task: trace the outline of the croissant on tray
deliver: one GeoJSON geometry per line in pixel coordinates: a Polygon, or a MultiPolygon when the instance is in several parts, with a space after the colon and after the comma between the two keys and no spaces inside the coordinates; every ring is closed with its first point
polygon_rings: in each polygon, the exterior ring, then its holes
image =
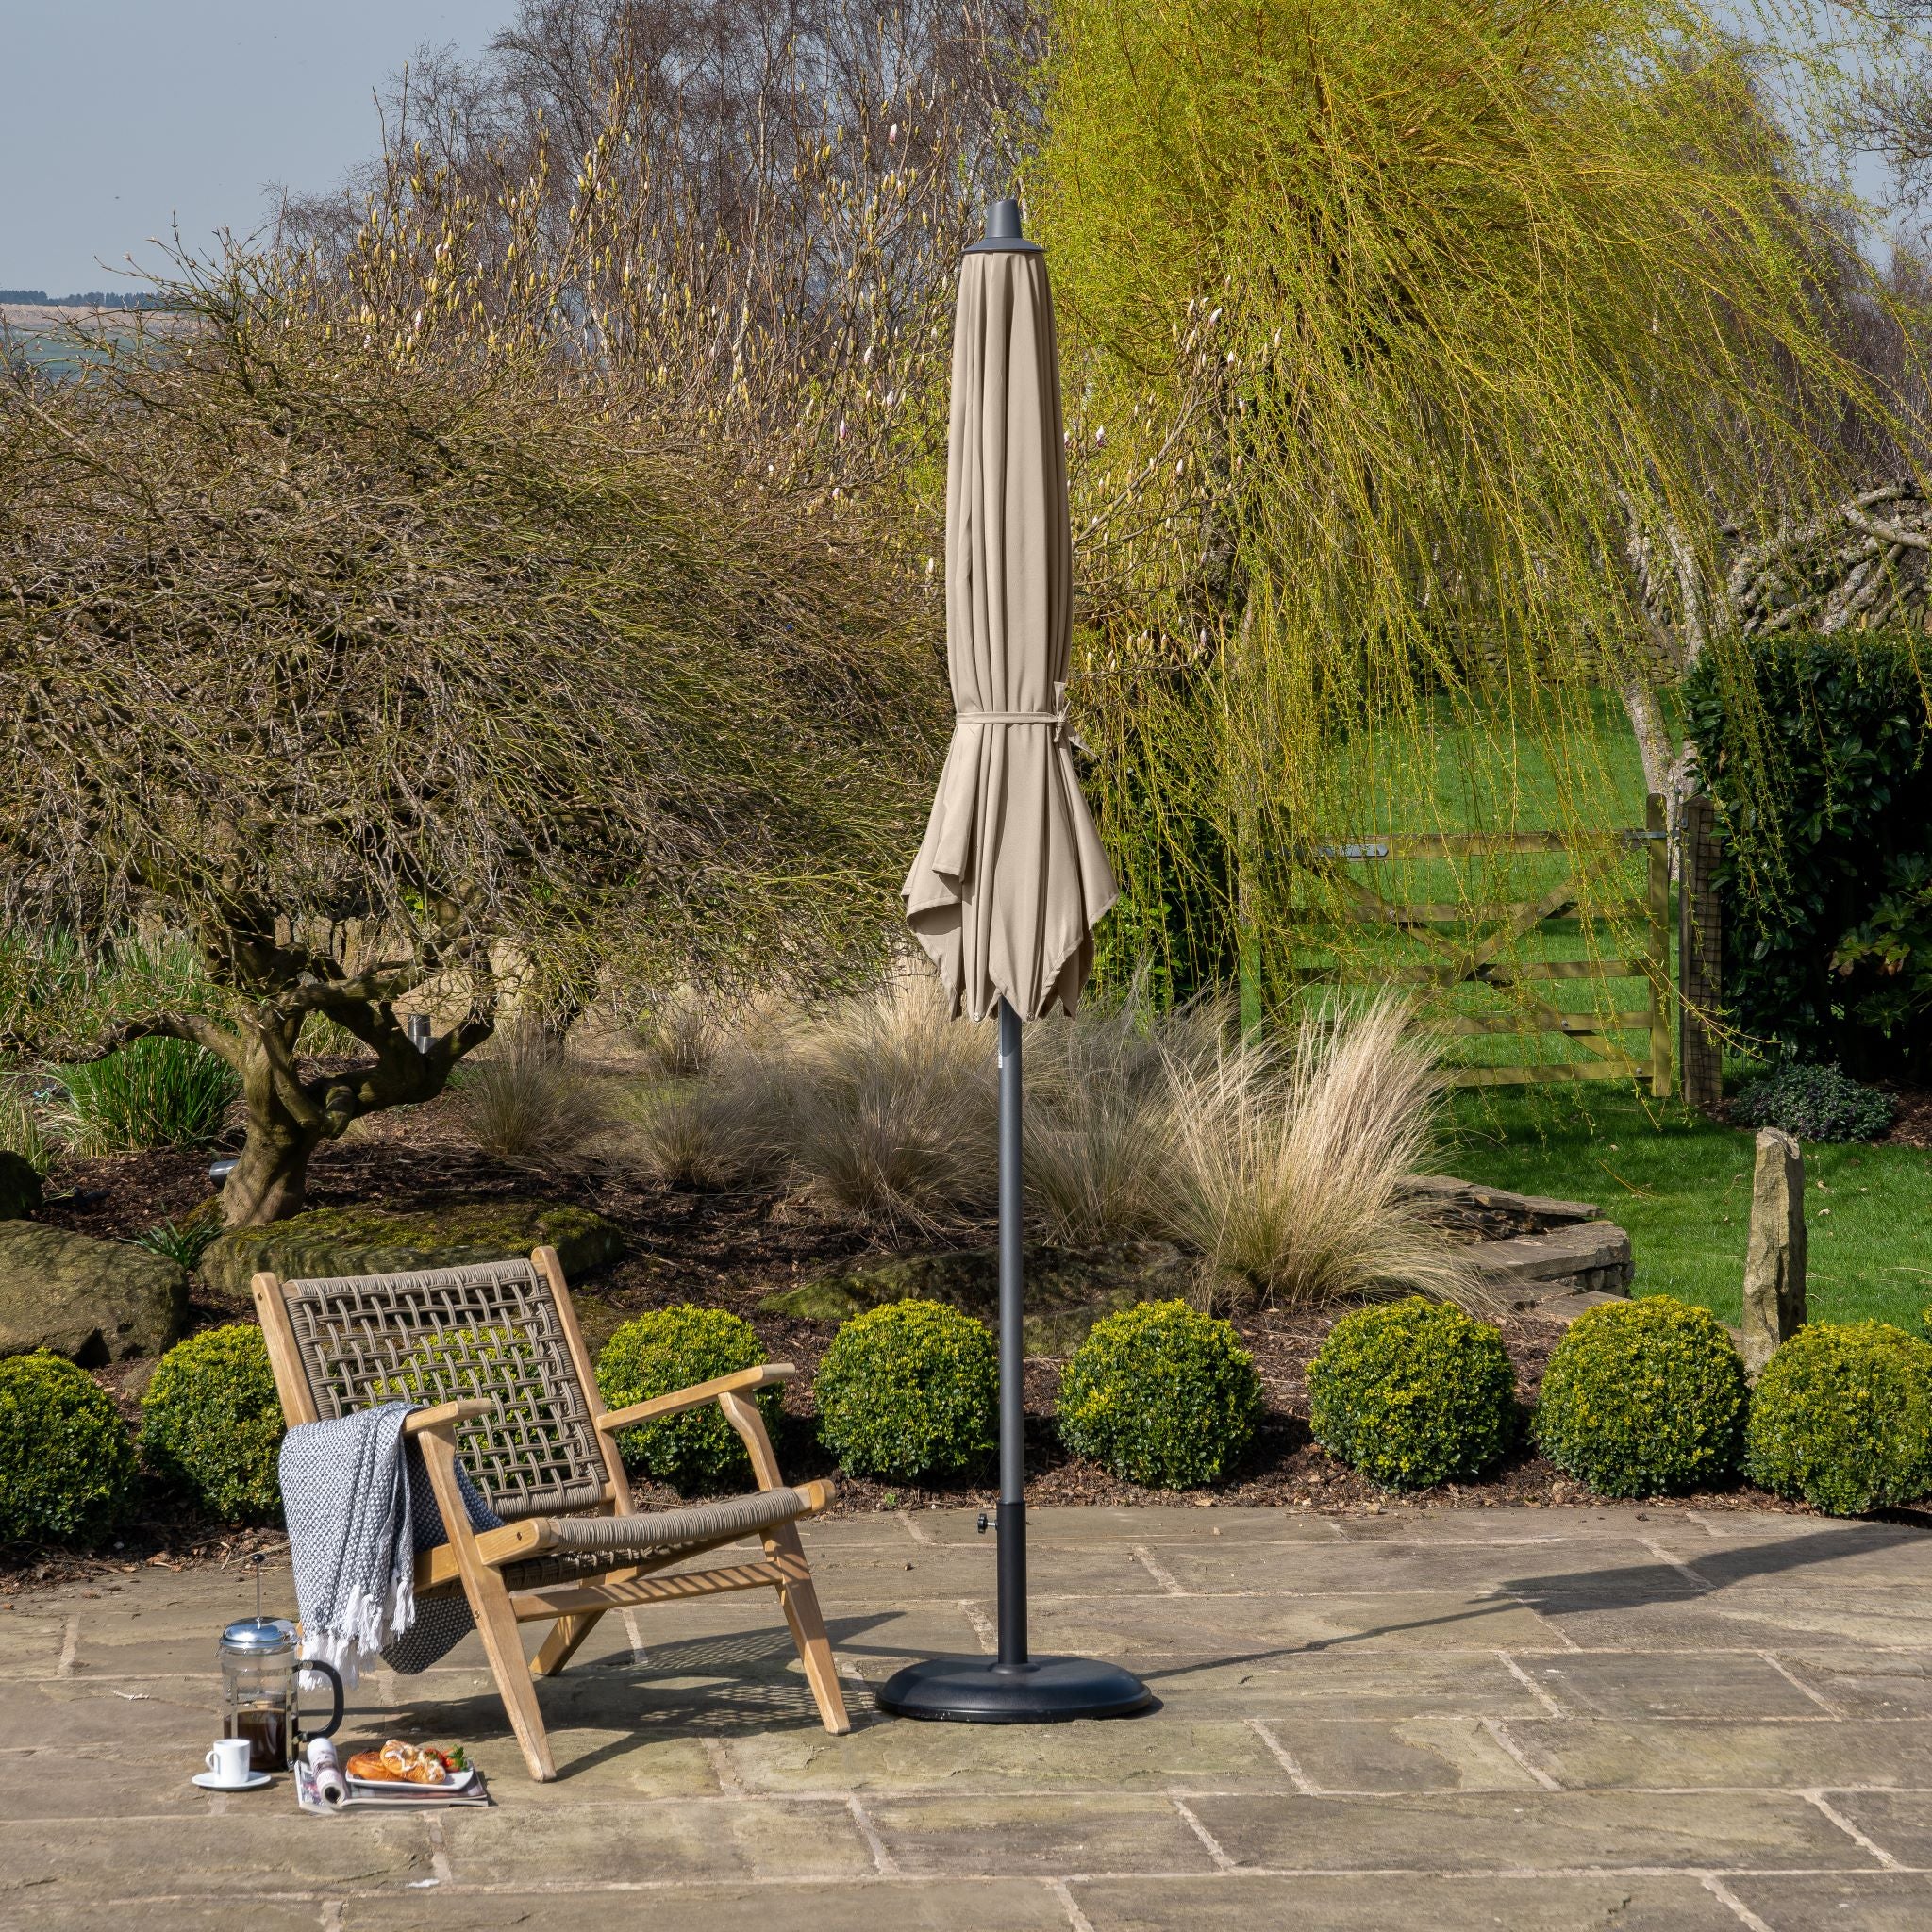
{"type": "Polygon", "coordinates": [[[450,1759],[433,1747],[416,1747],[396,1740],[390,1740],[377,1751],[363,1751],[351,1756],[344,1768],[348,1776],[368,1781],[391,1781],[423,1784],[444,1782],[451,1771],[450,1759]]]}

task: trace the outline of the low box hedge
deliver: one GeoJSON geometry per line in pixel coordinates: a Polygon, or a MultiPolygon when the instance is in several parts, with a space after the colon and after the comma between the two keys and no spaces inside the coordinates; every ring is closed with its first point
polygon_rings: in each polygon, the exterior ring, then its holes
{"type": "Polygon", "coordinates": [[[0,1542],[91,1541],[110,1529],[125,1516],[134,1492],[138,1470],[131,1438],[111,1399],[85,1371],[48,1351],[0,1358],[0,1542]]]}
{"type": "Polygon", "coordinates": [[[912,1299],[882,1306],[841,1324],[818,1368],[814,1385],[820,1440],[844,1469],[856,1474],[906,1482],[973,1473],[984,1464],[997,1443],[997,1344],[986,1324],[961,1311],[934,1301],[912,1299]]]}
{"type": "Polygon", "coordinates": [[[1519,1429],[1513,1368],[1498,1329],[1448,1304],[1411,1297],[1391,1304],[1365,1307],[1336,1322],[1308,1369],[1312,1434],[1323,1446],[1371,1479],[1391,1489],[1421,1489],[1478,1474],[1513,1444],[1519,1429]]]}
{"type": "Polygon", "coordinates": [[[1183,1489],[1218,1482],[1238,1466],[1252,1443],[1262,1405],[1262,1387],[1251,1357],[1232,1325],[1176,1300],[1141,1304],[1097,1322],[1069,1363],[1060,1386],[1057,1415],[1062,1440],[1074,1453],[1091,1457],[1123,1479],[1152,1488],[1183,1489]]]}

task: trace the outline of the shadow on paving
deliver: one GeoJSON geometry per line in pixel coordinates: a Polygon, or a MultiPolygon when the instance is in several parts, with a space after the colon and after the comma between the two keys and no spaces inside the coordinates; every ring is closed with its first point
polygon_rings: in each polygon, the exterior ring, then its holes
{"type": "Polygon", "coordinates": [[[1738,1547],[1712,1546],[1676,1563],[1661,1560],[1652,1564],[1587,1570],[1557,1574],[1504,1579],[1498,1588],[1534,1607],[1540,1599],[1612,1595],[1631,1605],[1695,1600],[1735,1584],[1786,1575],[1819,1565],[1915,1543],[1924,1535],[1919,1528],[1859,1521],[1774,1541],[1738,1547]]]}
{"type": "Polygon", "coordinates": [[[1792,1574],[1816,1566],[1917,1542],[1924,1530],[1889,1520],[1845,1524],[1795,1538],[1734,1548],[1700,1549],[1694,1558],[1498,1579],[1494,1593],[1453,1613],[1389,1622],[1329,1637],[1141,1670],[1140,1674],[1150,1686],[1233,1666],[1262,1665],[1296,1657],[1316,1656],[1389,1637],[1480,1622],[1493,1615],[1499,1604],[1512,1602],[1534,1611],[1599,1605],[1627,1608],[1700,1603],[1735,1585],[1792,1574]]]}

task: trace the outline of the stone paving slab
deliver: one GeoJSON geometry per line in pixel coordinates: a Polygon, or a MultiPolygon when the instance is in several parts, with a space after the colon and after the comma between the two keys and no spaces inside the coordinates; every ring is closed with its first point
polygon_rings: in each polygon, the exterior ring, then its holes
{"type": "Polygon", "coordinates": [[[1616,1927],[1616,1932],[1739,1932],[1740,1919],[1695,1877],[1647,1874],[1639,1878],[1473,1878],[1438,1876],[1405,1883],[1397,1906],[1389,1889],[1350,1879],[1234,1874],[1208,1882],[1105,1880],[1074,1883],[1068,1889],[1093,1932],[1161,1932],[1183,1924],[1196,1932],[1392,1932],[1398,1925],[1423,1932],[1571,1932],[1571,1928],[1616,1927]]]}
{"type": "Polygon", "coordinates": [[[889,1924],[942,1932],[1145,1932],[1154,1927],[1674,1932],[1902,1932],[1932,1924],[1932,1536],[1909,1524],[1662,1507],[1415,1509],[1391,1504],[1372,1517],[1219,1507],[1041,1511],[1033,1527],[1034,1643],[1096,1650],[1144,1672],[1160,1707],[1131,1722],[1020,1729],[908,1725],[878,1715],[870,1690],[913,1657],[991,1647],[993,1548],[966,1511],[911,1511],[811,1525],[808,1537],[857,1728],[841,1740],[822,1732],[774,1605],[750,1593],[604,1620],[568,1674],[541,1688],[562,1777],[530,1784],[474,1641],[413,1680],[376,1671],[350,1694],[349,1739],[397,1734],[466,1740],[491,1776],[494,1810],[307,1820],[286,1791],[208,1798],[185,1782],[213,1729],[215,1634],[254,1600],[242,1574],[150,1568],[17,1596],[0,1615],[0,1928],[54,1932],[117,1920],[152,1931],[548,1927],[628,1910],[675,1927],[832,1932],[889,1924]]]}
{"type": "Polygon", "coordinates": [[[1687,1654],[1604,1651],[1526,1660],[1524,1667],[1541,1695],[1556,1707],[1548,1714],[1614,1718],[1719,1718],[1744,1711],[1763,1720],[1802,1719],[1826,1715],[1904,1715],[1899,1709],[1852,1714],[1841,1702],[1834,1706],[1812,1684],[1820,1674],[1789,1655],[1711,1652],[1687,1654]]]}
{"type": "Polygon", "coordinates": [[[1834,1713],[1854,1717],[1932,1717],[1932,1652],[1874,1653],[1786,1651],[1779,1660],[1834,1713]]]}
{"type": "Polygon", "coordinates": [[[1745,1910],[1756,1915],[1769,1932],[1919,1932],[1932,1924],[1932,1874],[1919,1873],[1857,1874],[1798,1874],[1771,1879],[1746,1875],[1730,1878],[1725,1888],[1745,1910]]]}
{"type": "Polygon", "coordinates": [[[1704,1719],[1639,1723],[1565,1719],[1512,1722],[1506,1734],[1527,1766],[1565,1789],[1769,1788],[1776,1789],[1887,1787],[1932,1791],[1932,1725],[1859,1720],[1835,1721],[1817,1711],[1800,1720],[1720,1722],[1704,1719]]]}

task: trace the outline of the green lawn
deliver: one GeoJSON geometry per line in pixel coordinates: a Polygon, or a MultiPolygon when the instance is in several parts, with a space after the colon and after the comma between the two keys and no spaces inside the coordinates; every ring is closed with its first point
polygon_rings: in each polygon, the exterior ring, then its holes
{"type": "MultiPolygon", "coordinates": [[[[1655,1108],[1629,1091],[1605,1085],[1578,1098],[1574,1090],[1455,1095],[1447,1168],[1463,1177],[1520,1191],[1594,1201],[1631,1234],[1636,1266],[1635,1294],[1667,1293],[1707,1307],[1729,1324],[1739,1322],[1754,1155],[1752,1133],[1722,1127],[1670,1104],[1655,1108]]],[[[1805,1149],[1809,1250],[1808,1306],[1813,1320],[1848,1321],[1875,1316],[1920,1332],[1920,1313],[1932,1300],[1932,1152],[1896,1147],[1807,1145],[1805,1149]]]]}
{"type": "MultiPolygon", "coordinates": [[[[1634,740],[1615,696],[1602,692],[1568,728],[1546,735],[1499,723],[1488,730],[1457,718],[1443,700],[1430,708],[1427,730],[1419,736],[1378,735],[1357,754],[1361,768],[1340,790],[1357,800],[1357,819],[1345,836],[1369,850],[1379,834],[1570,830],[1607,834],[1644,826],[1644,781],[1634,740]]],[[[1577,885],[1588,918],[1567,913],[1501,945],[1497,963],[1638,958],[1650,951],[1646,913],[1647,866],[1644,852],[1586,839],[1571,853],[1492,853],[1349,858],[1336,869],[1387,903],[1432,908],[1433,940],[1346,918],[1339,933],[1326,920],[1340,906],[1299,906],[1272,943],[1290,969],[1334,971],[1347,983],[1368,986],[1433,967],[1503,930],[1495,916],[1462,924],[1441,916],[1456,907],[1534,904],[1566,879],[1577,885]]],[[[1591,1052],[1575,1041],[1541,1031],[1527,1003],[1532,999],[1569,1016],[1642,1015],[1649,989],[1640,977],[1534,979],[1519,991],[1473,983],[1436,989],[1422,996],[1423,1012],[1457,1027],[1474,1022],[1525,1029],[1483,1036],[1459,1033],[1447,1043],[1445,1058],[1459,1066],[1589,1061],[1591,1052]]],[[[1614,1044],[1641,1063],[1649,1059],[1648,1037],[1636,1027],[1619,1027],[1614,1044]]],[[[1321,894],[1310,879],[1303,889],[1310,902],[1321,894]]]]}

